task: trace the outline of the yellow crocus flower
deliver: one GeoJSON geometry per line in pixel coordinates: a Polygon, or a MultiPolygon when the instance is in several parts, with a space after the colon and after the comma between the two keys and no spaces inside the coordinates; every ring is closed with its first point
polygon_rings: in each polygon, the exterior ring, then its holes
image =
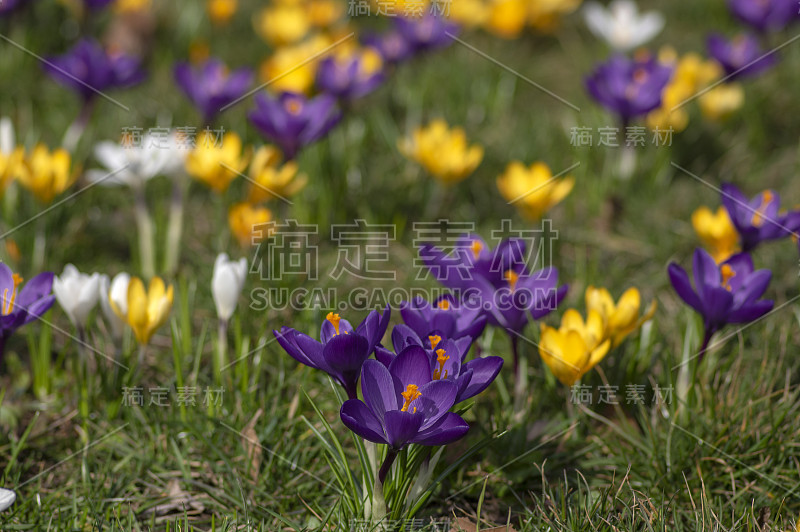
{"type": "Polygon", "coordinates": [[[464,130],[460,128],[449,128],[444,120],[434,120],[428,126],[416,129],[410,138],[402,139],[398,144],[400,151],[407,157],[419,163],[435,178],[448,185],[456,183],[470,175],[481,162],[483,155],[483,148],[477,145],[468,146],[464,130]]]}
{"type": "Polygon", "coordinates": [[[253,245],[255,238],[267,236],[260,232],[259,226],[263,226],[269,222],[272,218],[272,213],[266,208],[245,202],[234,205],[230,208],[228,221],[231,231],[242,247],[248,247],[253,245]]]}
{"type": "Polygon", "coordinates": [[[16,147],[11,153],[5,154],[0,151],[0,195],[2,195],[8,186],[18,174],[19,166],[22,162],[24,157],[24,149],[21,147],[16,147]]]}
{"type": "Polygon", "coordinates": [[[528,168],[518,161],[513,161],[508,166],[503,175],[497,178],[497,186],[504,198],[509,202],[513,202],[524,216],[531,220],[539,220],[548,210],[561,201],[569,194],[574,185],[573,177],[553,178],[550,168],[546,164],[539,162],[534,163],[528,168]]]}
{"type": "Polygon", "coordinates": [[[647,119],[647,124],[650,129],[672,129],[677,132],[681,131],[687,127],[689,119],[687,108],[683,105],[701,90],[722,75],[721,69],[716,62],[702,59],[699,55],[692,53],[685,54],[679,60],[673,49],[665,48],[660,51],[659,60],[665,63],[673,63],[675,67],[671,80],[664,90],[661,107],[648,114],[647,119]]]}
{"type": "Polygon", "coordinates": [[[490,10],[489,6],[482,0],[461,0],[450,3],[450,18],[462,26],[469,28],[479,27],[486,23],[489,16],[490,10]]]}
{"type": "Polygon", "coordinates": [[[528,5],[528,22],[533,28],[546,33],[551,33],[558,28],[562,17],[576,10],[580,5],[583,0],[529,0],[528,5]]]}
{"type": "Polygon", "coordinates": [[[728,118],[742,107],[744,102],[744,91],[740,84],[736,83],[725,83],[714,87],[701,95],[698,99],[701,111],[704,117],[713,121],[722,121],[728,118]]]}
{"type": "Polygon", "coordinates": [[[602,318],[599,313],[593,310],[589,310],[585,323],[579,312],[574,309],[569,309],[564,313],[560,327],[556,329],[542,323],[539,347],[539,352],[542,359],[556,377],[565,385],[571,386],[603,359],[610,349],[611,339],[604,339],[604,328],[602,318]]]}
{"type": "Polygon", "coordinates": [[[116,0],[114,7],[115,12],[122,14],[126,14],[143,13],[150,9],[152,5],[152,0],[116,0]]]}
{"type": "Polygon", "coordinates": [[[716,262],[721,263],[739,250],[739,236],[724,206],[719,207],[715,214],[707,206],[701,206],[692,213],[692,224],[695,231],[707,248],[716,262]]]}
{"type": "Polygon", "coordinates": [[[269,83],[270,89],[279,92],[309,93],[314,84],[318,62],[321,57],[320,54],[324,49],[332,44],[331,40],[323,36],[316,36],[308,41],[298,45],[280,47],[261,64],[259,72],[261,83],[269,83]]]}
{"type": "Polygon", "coordinates": [[[269,44],[274,47],[282,46],[296,43],[303,39],[309,32],[311,28],[311,22],[308,9],[302,5],[293,5],[279,4],[263,9],[254,19],[256,32],[269,44]]]}
{"type": "Polygon", "coordinates": [[[212,22],[218,25],[223,25],[228,23],[236,12],[238,7],[238,0],[208,0],[206,4],[206,10],[212,22]]]}
{"type": "Polygon", "coordinates": [[[640,318],[641,297],[638,289],[632,287],[626,290],[616,304],[608,290],[604,288],[596,288],[590,285],[586,290],[585,295],[586,307],[589,312],[593,311],[600,315],[604,325],[603,338],[611,340],[611,348],[616,347],[623,341],[625,337],[638,328],[645,322],[652,318],[657,307],[655,299],[640,318]]]}
{"type": "Polygon", "coordinates": [[[127,292],[127,308],[124,314],[113,299],[109,299],[114,312],[133,329],[137,342],[141,345],[148,344],[153,334],[167,321],[173,302],[173,285],[167,287],[161,278],[155,276],[150,282],[146,291],[143,281],[137,277],[133,277],[129,282],[127,292]]]}
{"type": "Polygon", "coordinates": [[[309,22],[315,27],[320,28],[326,28],[332,25],[341,19],[344,13],[344,9],[343,4],[336,0],[311,0],[307,5],[307,10],[309,22]]]}
{"type": "Polygon", "coordinates": [[[196,138],[196,146],[187,156],[185,164],[186,171],[193,177],[202,182],[220,194],[225,192],[233,179],[247,167],[249,156],[242,153],[242,141],[236,133],[226,133],[221,140],[217,139],[212,132],[204,131],[196,138]]]}
{"type": "Polygon", "coordinates": [[[423,16],[427,13],[432,11],[436,6],[431,6],[430,0],[374,0],[373,3],[375,6],[376,12],[390,17],[398,16],[409,17],[419,17],[423,16]]]}
{"type": "Polygon", "coordinates": [[[63,148],[56,149],[51,153],[46,146],[39,144],[16,165],[16,177],[20,184],[27,189],[42,203],[46,205],[51,203],[56,196],[60,194],[73,184],[77,177],[78,171],[70,172],[71,159],[70,154],[63,148]]]}
{"type": "Polygon", "coordinates": [[[294,195],[304,188],[307,182],[307,175],[298,172],[297,162],[289,161],[279,167],[279,163],[281,158],[280,153],[275,147],[265,146],[257,150],[250,165],[249,174],[251,185],[248,196],[248,202],[256,204],[271,199],[285,199],[294,195]]]}
{"type": "Polygon", "coordinates": [[[527,0],[493,0],[488,7],[488,16],[485,21],[484,28],[491,33],[500,37],[508,39],[512,39],[518,37],[524,28],[526,23],[527,15],[527,0]]]}

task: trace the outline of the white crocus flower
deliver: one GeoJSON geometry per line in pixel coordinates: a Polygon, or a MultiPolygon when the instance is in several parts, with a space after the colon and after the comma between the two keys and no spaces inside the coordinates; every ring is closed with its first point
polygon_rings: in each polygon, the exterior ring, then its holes
{"type": "Polygon", "coordinates": [[[653,11],[640,14],[636,3],[631,0],[614,0],[607,8],[596,2],[590,2],[585,5],[584,12],[584,17],[588,27],[596,36],[604,40],[615,50],[625,52],[642,45],[652,39],[662,30],[665,21],[660,13],[653,11]]]}
{"type": "Polygon", "coordinates": [[[123,272],[117,275],[110,281],[108,275],[101,275],[99,285],[99,296],[102,312],[114,338],[121,338],[126,324],[122,317],[115,312],[112,304],[112,300],[123,316],[127,316],[127,294],[130,278],[129,274],[123,272]]]}
{"type": "Polygon", "coordinates": [[[0,511],[3,511],[9,508],[14,503],[16,499],[16,495],[14,491],[4,488],[0,488],[0,511]]]}
{"type": "Polygon", "coordinates": [[[88,316],[97,303],[98,299],[100,278],[98,273],[89,274],[81,273],[73,264],[67,264],[62,274],[53,279],[53,292],[58,302],[73,324],[80,330],[85,328],[88,316]]]}
{"type": "Polygon", "coordinates": [[[175,176],[183,170],[185,157],[189,150],[181,146],[175,134],[160,136],[145,134],[134,146],[131,142],[119,144],[108,141],[101,142],[95,145],[94,154],[96,159],[104,168],[87,171],[87,179],[92,182],[107,186],[127,185],[133,188],[141,188],[149,180],[159,175],[175,176]]]}
{"type": "Polygon", "coordinates": [[[212,280],[212,293],[219,319],[223,321],[228,321],[236,309],[238,299],[243,289],[247,267],[247,262],[245,258],[235,261],[230,260],[227,254],[222,253],[216,258],[212,280]]]}

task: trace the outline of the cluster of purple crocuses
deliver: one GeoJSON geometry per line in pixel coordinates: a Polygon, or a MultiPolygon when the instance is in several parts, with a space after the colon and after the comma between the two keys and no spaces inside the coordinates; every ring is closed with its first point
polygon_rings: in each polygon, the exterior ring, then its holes
{"type": "Polygon", "coordinates": [[[701,248],[695,250],[693,258],[693,287],[686,270],[673,262],[668,267],[668,274],[673,287],[682,300],[698,313],[703,319],[704,335],[699,352],[701,357],[705,354],[712,336],[726,325],[748,323],[761,318],[773,308],[774,301],[762,299],[771,279],[771,271],[767,269],[755,270],[751,253],[760,243],[790,237],[797,238],[800,227],[800,210],[780,213],[780,197],[775,191],[767,190],[749,199],[733,184],[724,184],[721,189],[721,200],[739,236],[739,246],[742,251],[717,264],[708,252],[701,248]]]}
{"type": "Polygon", "coordinates": [[[469,430],[464,420],[449,411],[453,406],[482,392],[494,381],[503,364],[503,358],[496,356],[468,356],[472,346],[488,324],[499,326],[510,335],[517,365],[516,342],[531,319],[540,319],[556,308],[566,294],[567,285],[558,286],[558,271],[550,267],[531,272],[526,265],[526,245],[522,239],[505,239],[493,250],[479,236],[468,234],[460,237],[454,250],[448,253],[429,244],[420,247],[420,257],[434,276],[452,292],[429,302],[419,296],[402,304],[400,311],[403,322],[391,330],[391,350],[381,343],[389,323],[390,311],[388,306],[383,312],[373,311],[356,328],[337,314],[329,313],[321,327],[319,341],[292,328],[284,327],[274,333],[278,342],[288,354],[303,364],[327,372],[349,395],[340,412],[343,423],[354,432],[372,442],[388,444],[393,451],[400,451],[406,444],[443,445],[463,436],[469,430]],[[357,397],[359,378],[362,398],[357,397]]]}
{"type": "MultiPolygon", "coordinates": [[[[728,0],[729,9],[736,18],[753,29],[756,33],[742,33],[729,39],[717,33],[709,35],[707,42],[708,53],[724,70],[723,83],[757,75],[771,67],[777,60],[777,50],[767,51],[766,37],[769,33],[780,31],[800,19],[800,10],[795,0],[728,0]]],[[[639,52],[633,57],[615,55],[597,67],[586,79],[586,87],[591,97],[618,116],[624,127],[633,119],[646,114],[661,106],[663,93],[672,75],[672,67],[665,65],[651,54],[639,52]]]]}
{"type": "Polygon", "coordinates": [[[720,34],[710,34],[707,43],[709,54],[723,67],[726,81],[759,74],[773,65],[777,60],[777,50],[765,51],[772,46],[766,41],[769,34],[784,30],[790,25],[800,20],[800,10],[795,0],[728,0],[728,7],[733,16],[755,32],[743,32],[728,40],[720,34]]]}
{"type": "Polygon", "coordinates": [[[502,328],[510,338],[515,374],[519,366],[518,341],[529,321],[543,318],[557,307],[567,293],[568,285],[558,285],[558,270],[550,266],[531,272],[527,266],[529,251],[524,240],[516,238],[504,239],[493,250],[478,235],[468,234],[460,237],[451,250],[444,250],[431,245],[423,245],[420,249],[420,257],[435,278],[445,286],[459,295],[458,306],[469,309],[492,325],[502,328]]]}
{"type": "Polygon", "coordinates": [[[388,306],[381,312],[374,310],[355,328],[345,319],[330,312],[321,325],[319,341],[292,328],[284,327],[274,333],[278,342],[287,353],[302,364],[324,371],[343,387],[348,397],[341,407],[340,415],[343,423],[354,432],[368,441],[386,444],[394,454],[410,443],[425,445],[445,445],[465,435],[469,427],[460,416],[450,411],[454,405],[471,398],[485,390],[495,380],[504,362],[500,356],[468,357],[473,342],[482,332],[488,320],[481,313],[461,306],[450,296],[444,296],[431,303],[419,298],[403,304],[400,313],[405,323],[395,326],[391,333],[392,350],[383,346],[382,340],[388,328],[391,312],[388,306]],[[357,392],[360,380],[361,398],[357,392]]]}
{"type": "MultiPolygon", "coordinates": [[[[421,53],[443,47],[451,43],[459,27],[434,13],[429,13],[423,17],[415,18],[394,17],[392,29],[382,34],[373,34],[364,38],[364,45],[371,47],[379,54],[383,65],[373,73],[363,66],[364,57],[356,56],[344,60],[331,54],[321,59],[317,68],[316,84],[317,94],[311,97],[299,93],[285,92],[273,95],[266,91],[255,94],[255,107],[248,115],[251,122],[263,136],[280,147],[286,160],[295,158],[301,149],[324,137],[342,119],[342,109],[375,90],[383,83],[390,67],[421,53]]],[[[108,90],[134,85],[145,79],[140,60],[128,54],[107,52],[97,41],[84,38],[65,54],[47,58],[45,69],[54,79],[75,91],[86,104],[108,90]]],[[[222,61],[216,58],[210,58],[199,64],[180,63],[174,69],[176,83],[199,111],[205,124],[209,125],[217,115],[260,89],[251,90],[254,78],[252,70],[246,67],[230,71],[222,61]]]]}

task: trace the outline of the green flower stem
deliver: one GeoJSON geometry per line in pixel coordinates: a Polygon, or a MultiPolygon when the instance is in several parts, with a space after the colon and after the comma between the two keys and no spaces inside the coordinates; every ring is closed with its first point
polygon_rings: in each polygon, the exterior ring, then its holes
{"type": "Polygon", "coordinates": [[[178,263],[180,256],[180,251],[183,228],[184,206],[184,199],[187,180],[184,176],[173,177],[172,195],[171,198],[168,221],[167,237],[164,258],[164,274],[171,277],[177,271],[178,263]]]}
{"type": "Polygon", "coordinates": [[[33,271],[43,271],[46,248],[46,221],[45,217],[39,217],[35,223],[35,228],[34,245],[32,257],[32,267],[33,271]]]}
{"type": "Polygon", "coordinates": [[[513,357],[513,363],[515,379],[514,390],[514,395],[513,418],[516,422],[521,421],[526,407],[528,387],[527,378],[527,360],[521,357],[519,353],[519,339],[515,336],[511,336],[511,349],[513,357]]]}
{"type": "Polygon", "coordinates": [[[398,451],[394,450],[390,448],[387,453],[386,457],[375,479],[373,490],[371,508],[371,519],[373,523],[379,523],[387,516],[387,510],[384,495],[384,486],[386,477],[398,455],[398,451]]]}
{"type": "Polygon", "coordinates": [[[80,397],[79,410],[81,416],[85,421],[89,416],[89,405],[90,389],[91,385],[90,380],[90,375],[88,370],[89,364],[85,330],[81,325],[76,326],[78,341],[78,353],[80,397]]]}
{"type": "Polygon", "coordinates": [[[140,258],[142,275],[147,279],[152,278],[155,274],[155,259],[153,243],[153,223],[147,207],[144,187],[138,187],[134,190],[135,196],[135,215],[138,231],[140,258]]]}
{"type": "Polygon", "coordinates": [[[217,385],[222,385],[222,372],[226,365],[227,361],[227,345],[228,321],[221,319],[218,322],[218,334],[217,343],[213,365],[214,374],[217,385]]]}

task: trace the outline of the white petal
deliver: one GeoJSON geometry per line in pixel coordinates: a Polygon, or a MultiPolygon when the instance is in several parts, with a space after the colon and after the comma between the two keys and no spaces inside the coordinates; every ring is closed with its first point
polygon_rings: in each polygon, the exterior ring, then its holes
{"type": "Polygon", "coordinates": [[[596,2],[590,2],[585,5],[583,12],[585,21],[592,34],[609,42],[613,24],[611,16],[607,10],[601,5],[596,2]]]}
{"type": "Polygon", "coordinates": [[[128,285],[130,281],[130,274],[124,273],[117,274],[112,281],[109,292],[109,297],[114,303],[123,316],[127,314],[127,299],[128,285]]]}
{"type": "Polygon", "coordinates": [[[16,495],[14,491],[4,488],[0,488],[0,511],[3,511],[10,507],[16,500],[16,495]]]}
{"type": "Polygon", "coordinates": [[[657,35],[663,29],[665,22],[664,17],[659,13],[654,11],[646,13],[640,17],[635,27],[635,34],[633,47],[639,46],[649,41],[657,35]]]}
{"type": "Polygon", "coordinates": [[[0,121],[0,152],[6,155],[10,154],[14,150],[15,144],[15,139],[13,125],[9,117],[3,117],[0,121]]]}
{"type": "Polygon", "coordinates": [[[221,320],[229,320],[236,308],[241,289],[238,277],[235,271],[232,267],[226,265],[221,267],[215,271],[212,280],[212,294],[215,304],[218,316],[221,320]]]}
{"type": "Polygon", "coordinates": [[[94,154],[96,159],[106,168],[111,171],[117,170],[125,166],[129,163],[129,148],[121,146],[118,144],[108,141],[104,141],[95,145],[94,154]]]}

